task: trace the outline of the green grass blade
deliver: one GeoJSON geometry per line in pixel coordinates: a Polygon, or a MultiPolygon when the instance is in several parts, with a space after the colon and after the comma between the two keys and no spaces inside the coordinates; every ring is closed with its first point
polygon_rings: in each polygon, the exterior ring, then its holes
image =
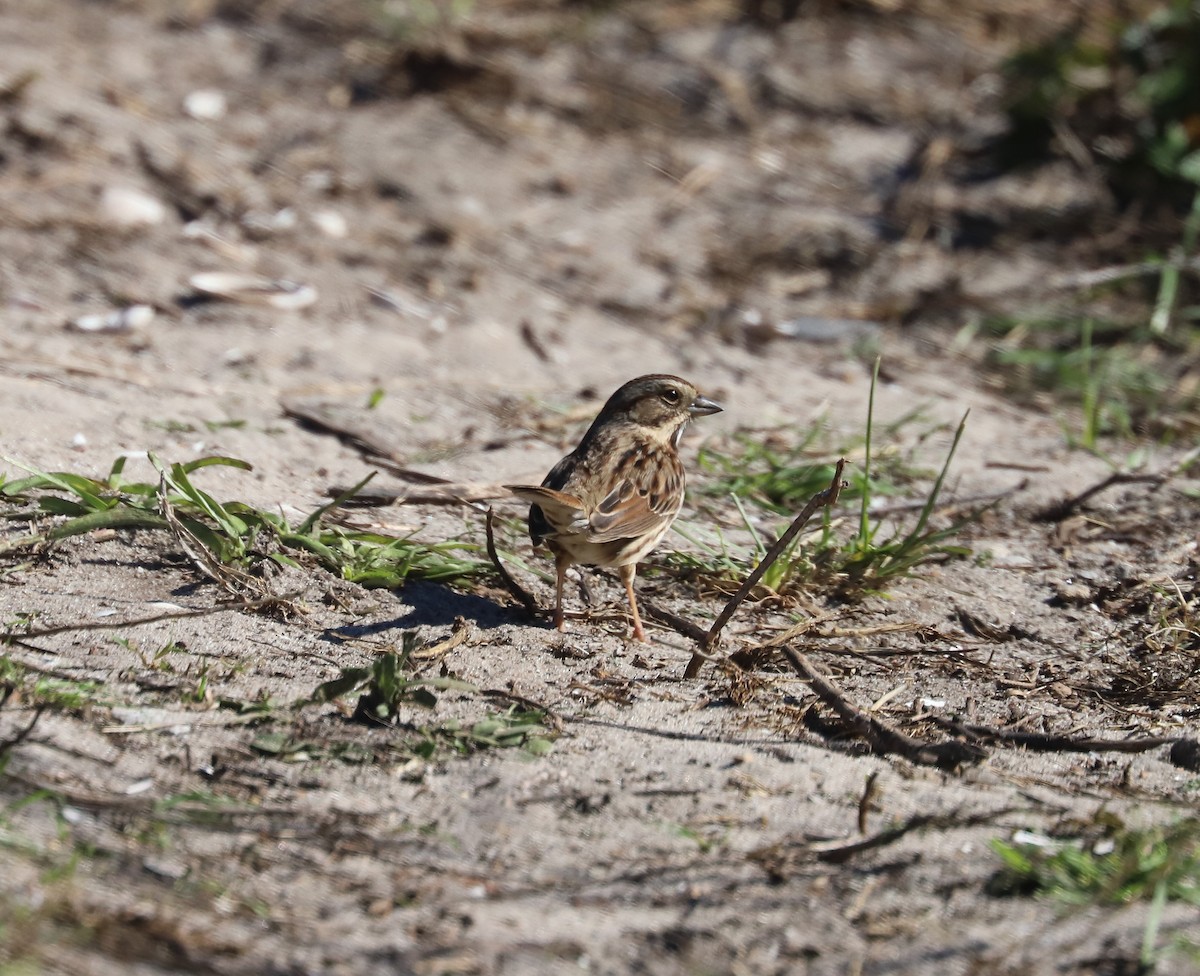
{"type": "Polygon", "coordinates": [[[213,465],[226,465],[248,470],[251,466],[236,459],[220,457],[210,457],[198,459],[187,464],[172,464],[169,472],[158,457],[151,452],[148,457],[165,484],[202,513],[207,514],[229,538],[229,543],[241,539],[249,531],[246,523],[232,514],[222,505],[209,495],[193,485],[188,477],[188,473],[202,467],[213,465]]]}
{"type": "Polygon", "coordinates": [[[71,473],[53,473],[43,472],[10,457],[2,456],[0,460],[28,472],[35,477],[6,485],[4,493],[8,495],[22,494],[32,488],[45,487],[53,487],[76,496],[88,509],[97,510],[110,507],[116,503],[116,499],[101,499],[97,492],[105,491],[107,487],[91,479],[71,473]],[[14,490],[17,485],[23,486],[23,491],[14,490]]]}
{"type": "Polygon", "coordinates": [[[167,528],[167,523],[160,515],[134,508],[120,507],[112,509],[89,513],[52,528],[45,533],[45,539],[54,541],[103,529],[129,529],[136,528],[159,529],[167,528]]]}
{"type": "Polygon", "coordinates": [[[253,465],[241,459],[225,456],[206,456],[177,465],[185,475],[190,475],[195,471],[208,466],[225,466],[247,471],[253,471],[253,465]]]}
{"type": "Polygon", "coordinates": [[[349,489],[338,496],[327,504],[313,511],[295,531],[297,535],[306,535],[310,533],[321,517],[331,510],[335,510],[359,493],[375,476],[377,472],[373,471],[349,489]]]}
{"type": "Polygon", "coordinates": [[[866,544],[871,537],[869,509],[872,497],[871,478],[872,450],[872,440],[874,420],[874,407],[881,357],[877,356],[873,364],[868,403],[868,412],[865,436],[863,470],[863,490],[861,498],[858,540],[860,545],[866,544]]]}
{"type": "Polygon", "coordinates": [[[919,539],[924,532],[930,518],[935,508],[951,463],[964,433],[970,410],[968,409],[964,414],[956,430],[953,440],[937,478],[925,501],[915,526],[906,537],[906,541],[919,539]]]}

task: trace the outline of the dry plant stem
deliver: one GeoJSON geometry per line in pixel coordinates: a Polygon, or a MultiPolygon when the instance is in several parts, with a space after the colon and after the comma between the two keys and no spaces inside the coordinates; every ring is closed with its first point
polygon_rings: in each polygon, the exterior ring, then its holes
{"type": "Polygon", "coordinates": [[[810,683],[817,696],[835,711],[844,722],[877,753],[899,755],[916,764],[935,766],[946,769],[954,769],[964,764],[978,762],[988,754],[981,747],[953,740],[939,743],[931,743],[908,736],[894,729],[853,705],[833,682],[821,674],[803,654],[786,645],[780,650],[796,672],[810,683]]]}
{"type": "Polygon", "coordinates": [[[84,622],[24,630],[0,632],[0,644],[7,642],[22,644],[29,639],[79,631],[109,630],[129,628],[162,621],[199,617],[231,611],[249,611],[262,609],[299,598],[299,591],[276,596],[270,596],[253,600],[239,600],[221,603],[211,607],[195,610],[169,611],[144,617],[84,622]]]}
{"type": "Polygon", "coordinates": [[[509,573],[500,560],[495,546],[494,533],[494,511],[489,507],[486,518],[486,547],[488,555],[506,588],[515,599],[524,606],[525,610],[532,616],[536,616],[541,612],[535,597],[522,587],[509,573]]]}
{"type": "Polygon", "coordinates": [[[1155,736],[1133,739],[1117,740],[1093,738],[1074,738],[1067,736],[1019,732],[957,722],[949,719],[930,716],[937,724],[950,731],[976,740],[1004,742],[1035,751],[1090,752],[1113,752],[1138,753],[1180,741],[1180,737],[1170,736],[1155,736]]]}
{"type": "Polygon", "coordinates": [[[846,458],[840,458],[836,463],[834,473],[829,487],[814,495],[784,533],[777,540],[727,603],[710,628],[700,646],[693,655],[684,673],[684,678],[694,678],[706,660],[712,659],[711,648],[716,644],[721,632],[734,613],[769,569],[819,508],[836,505],[841,489],[848,486],[842,479],[846,458]]]}
{"type": "Polygon", "coordinates": [[[222,564],[201,540],[181,522],[170,503],[165,474],[161,474],[158,494],[160,511],[181,548],[199,572],[226,590],[231,596],[245,598],[248,593],[258,599],[268,596],[268,589],[263,583],[248,574],[222,564]]]}
{"type": "Polygon", "coordinates": [[[868,817],[873,804],[877,798],[879,791],[877,783],[878,771],[873,769],[869,774],[864,785],[864,789],[859,801],[857,821],[859,833],[863,835],[867,834],[868,817]]]}
{"type": "MultiPolygon", "coordinates": [[[[421,487],[405,488],[393,491],[378,489],[357,494],[352,500],[348,500],[347,507],[378,507],[407,504],[470,504],[509,496],[510,492],[498,483],[474,482],[448,482],[443,484],[431,484],[421,487]]],[[[346,492],[349,487],[333,485],[326,489],[327,496],[336,497],[346,492]]]]}
{"type": "Polygon", "coordinates": [[[644,596],[639,602],[639,607],[646,617],[667,625],[681,635],[698,643],[703,643],[707,633],[705,629],[678,615],[649,601],[644,596]]]}
{"type": "Polygon", "coordinates": [[[772,638],[757,644],[744,647],[729,655],[728,660],[743,670],[754,670],[762,662],[768,660],[773,652],[816,628],[820,624],[832,619],[832,614],[823,613],[816,616],[797,622],[772,638]]]}
{"type": "Polygon", "coordinates": [[[471,637],[473,633],[473,629],[463,616],[456,616],[453,623],[451,637],[435,645],[412,653],[411,660],[416,661],[426,662],[426,668],[445,657],[448,653],[471,637]]]}
{"type": "MultiPolygon", "coordinates": [[[[15,733],[10,739],[0,740],[0,760],[4,759],[32,733],[43,713],[45,706],[39,706],[35,710],[31,719],[27,725],[15,733]]],[[[7,700],[7,693],[4,698],[0,700],[0,704],[7,700]]]]}
{"type": "Polygon", "coordinates": [[[841,840],[821,842],[782,842],[750,851],[747,858],[756,863],[776,879],[785,880],[802,865],[813,861],[836,864],[848,861],[856,855],[892,845],[913,831],[930,829],[935,830],[963,829],[992,823],[1000,818],[1019,811],[1014,808],[1004,808],[991,812],[962,817],[958,813],[940,814],[918,814],[899,824],[858,840],[848,841],[841,840]]]}
{"type": "MultiPolygon", "coordinates": [[[[380,463],[386,461],[393,472],[404,464],[403,459],[364,428],[346,423],[319,405],[311,405],[285,399],[279,403],[285,415],[296,421],[301,425],[320,432],[332,434],[364,455],[370,456],[380,463]]],[[[443,480],[429,476],[432,482],[443,480]]]]}
{"type": "Polygon", "coordinates": [[[1086,501],[1108,488],[1118,484],[1145,483],[1157,486],[1163,484],[1170,476],[1161,474],[1141,474],[1116,472],[1076,495],[1049,506],[1034,516],[1038,521],[1049,522],[1060,522],[1074,514],[1086,501]]]}
{"type": "MultiPolygon", "coordinates": [[[[320,406],[285,400],[280,403],[285,414],[303,426],[333,435],[360,452],[367,461],[420,488],[407,488],[391,492],[380,490],[356,493],[351,503],[355,506],[403,504],[461,504],[506,497],[510,494],[501,484],[481,482],[451,482],[443,478],[412,469],[400,455],[380,440],[366,427],[349,423],[320,406]]],[[[326,491],[328,495],[336,497],[346,493],[348,488],[333,486],[326,491]]]]}
{"type": "Polygon", "coordinates": [[[931,828],[935,829],[966,828],[994,822],[998,818],[1015,812],[1007,807],[996,811],[963,817],[956,813],[944,814],[919,814],[896,826],[884,830],[858,841],[812,844],[810,848],[817,860],[829,863],[841,863],[853,855],[892,844],[914,830],[931,828]]]}

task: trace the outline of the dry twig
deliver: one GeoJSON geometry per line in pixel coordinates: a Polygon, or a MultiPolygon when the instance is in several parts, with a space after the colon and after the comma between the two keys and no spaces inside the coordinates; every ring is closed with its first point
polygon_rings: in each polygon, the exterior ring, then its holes
{"type": "Polygon", "coordinates": [[[453,622],[451,637],[432,646],[413,651],[409,658],[414,661],[427,662],[426,667],[430,666],[443,658],[452,650],[463,643],[473,635],[473,629],[469,622],[462,616],[456,616],[453,622]]]}
{"type": "Polygon", "coordinates": [[[683,636],[699,643],[703,642],[707,633],[704,629],[683,617],[642,598],[638,602],[644,616],[648,618],[667,625],[683,636]]]}
{"type": "Polygon", "coordinates": [[[41,628],[22,629],[19,633],[15,631],[0,631],[0,640],[25,646],[29,639],[79,631],[124,629],[167,620],[191,618],[232,611],[252,611],[274,606],[299,598],[299,591],[276,596],[269,596],[261,599],[249,600],[244,599],[217,604],[206,608],[169,611],[144,617],[81,622],[41,628]]]}
{"type": "Polygon", "coordinates": [[[524,607],[531,616],[538,616],[540,609],[534,596],[526,590],[514,579],[501,562],[496,549],[494,537],[494,512],[490,507],[487,512],[486,523],[486,544],[487,552],[501,579],[507,589],[524,607]]]}
{"type": "Polygon", "coordinates": [[[1114,752],[1135,753],[1142,752],[1165,745],[1172,745],[1182,739],[1176,736],[1155,736],[1119,740],[1095,738],[1074,738],[1070,736],[1013,731],[965,723],[942,717],[928,716],[936,723],[950,731],[974,741],[1009,743],[1032,751],[1065,752],[1114,752]]]}
{"type": "Polygon", "coordinates": [[[1035,515],[1036,520],[1044,522],[1061,522],[1075,513],[1086,501],[1110,487],[1119,484],[1145,483],[1157,486],[1165,482],[1169,476],[1162,474],[1142,474],[1123,472],[1115,472],[1080,493],[1050,505],[1035,515]]]}
{"type": "Polygon", "coordinates": [[[806,656],[792,648],[786,646],[781,648],[781,652],[798,674],[809,682],[820,699],[833,709],[858,737],[862,738],[873,751],[880,754],[897,754],[916,764],[936,766],[945,769],[955,769],[964,764],[977,762],[986,757],[987,752],[977,745],[953,740],[936,743],[926,742],[901,733],[852,704],[836,685],[817,670],[806,656]]]}
{"type": "Polygon", "coordinates": [[[999,818],[1015,811],[1011,807],[963,817],[956,813],[942,814],[918,814],[895,826],[859,840],[818,842],[803,841],[779,842],[749,852],[748,859],[758,864],[774,879],[785,880],[802,864],[814,861],[826,863],[842,863],[859,854],[892,845],[910,833],[925,829],[944,830],[958,828],[969,828],[993,822],[999,818]]]}
{"type": "MultiPolygon", "coordinates": [[[[510,492],[501,484],[484,482],[447,482],[441,483],[431,483],[391,490],[377,488],[357,493],[346,507],[380,507],[405,504],[468,504],[511,496],[510,492]]],[[[334,485],[329,487],[325,493],[329,496],[337,496],[347,491],[347,487],[334,485]]],[[[404,477],[418,473],[407,469],[400,471],[391,468],[393,474],[404,477]]],[[[376,458],[372,461],[385,468],[390,467],[376,458]]]]}
{"type": "Polygon", "coordinates": [[[834,473],[829,487],[814,495],[784,533],[779,538],[726,604],[694,653],[684,673],[685,678],[694,678],[703,665],[704,661],[712,659],[711,649],[715,646],[721,632],[739,606],[743,603],[766,572],[776,561],[816,511],[820,508],[835,505],[842,489],[847,486],[842,477],[846,459],[840,458],[836,463],[834,473]]]}
{"type": "MultiPolygon", "coordinates": [[[[38,706],[28,724],[17,732],[10,738],[0,741],[0,762],[4,759],[32,733],[43,713],[45,706],[38,706]]],[[[10,691],[0,700],[0,704],[7,700],[10,691]]]]}

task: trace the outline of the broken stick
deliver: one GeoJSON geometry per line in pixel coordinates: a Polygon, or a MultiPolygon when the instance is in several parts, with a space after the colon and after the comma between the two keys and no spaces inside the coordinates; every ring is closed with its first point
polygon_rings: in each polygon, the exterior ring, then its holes
{"type": "Polygon", "coordinates": [[[691,678],[696,676],[706,660],[712,660],[711,651],[725,626],[736,610],[752,591],[766,572],[780,556],[818,509],[836,504],[841,490],[848,485],[841,479],[846,461],[842,458],[837,461],[830,486],[814,495],[784,533],[777,540],[727,603],[704,637],[685,670],[684,677],[691,678]]]}

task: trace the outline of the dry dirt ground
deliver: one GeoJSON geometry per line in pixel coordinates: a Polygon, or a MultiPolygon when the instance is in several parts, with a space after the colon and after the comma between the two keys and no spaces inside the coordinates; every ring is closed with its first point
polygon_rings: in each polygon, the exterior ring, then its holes
{"type": "MultiPolygon", "coordinates": [[[[974,555],[927,565],[881,594],[841,601],[825,589],[742,607],[723,637],[723,652],[762,642],[798,619],[814,622],[795,645],[861,710],[926,743],[971,741],[961,722],[1035,738],[974,738],[979,753],[944,769],[867,742],[780,657],[683,678],[693,641],[663,625],[648,646],[626,641],[613,580],[593,576],[597,610],[561,636],[527,615],[495,581],[364,590],[305,560],[264,580],[286,606],[186,616],[229,599],[170,531],[105,531],[0,556],[0,602],[10,694],[0,713],[0,973],[360,973],[1130,973],[1138,971],[1148,905],[1074,907],[988,892],[999,862],[989,843],[1020,830],[1080,837],[1104,824],[1165,825],[1194,809],[1200,778],[1159,747],[1126,752],[1053,743],[1193,735],[1197,694],[1195,638],[1160,639],[1173,608],[1195,607],[1200,509],[1187,474],[1109,486],[1057,519],[1044,509],[1103,481],[1112,466],[1065,443],[1070,414],[1007,401],[978,369],[962,327],[1089,266],[1087,249],[1054,243],[1104,214],[1105,199],[1086,179],[1053,166],[969,184],[920,168],[930,146],[995,130],[995,64],[1020,32],[1020,17],[943,22],[935,5],[825,5],[786,24],[741,25],[721,3],[574,6],[536,3],[408,4],[0,2],[0,469],[11,482],[31,468],[103,477],[123,454],[126,481],[155,481],[147,451],[171,462],[224,454],[254,468],[205,467],[192,476],[210,494],[298,517],[374,469],[357,443],[296,416],[314,412],[365,433],[407,469],[474,485],[538,479],[573,442],[601,397],[642,371],[680,372],[727,406],[684,443],[694,491],[680,521],[694,538],[750,545],[728,500],[706,495],[696,451],[737,452],[741,436],[789,447],[819,426],[814,455],[846,450],[859,466],[873,355],[882,355],[876,444],[906,462],[887,533],[912,523],[965,410],[971,412],[934,525],[995,502],[955,538],[974,555]],[[318,685],[401,646],[406,634],[454,645],[422,666],[476,689],[442,690],[432,712],[406,703],[396,725],[353,722],[350,701],[303,704],[318,685]],[[545,710],[552,749],[416,747],[417,729],[464,727],[519,702],[545,710]],[[205,271],[259,273],[316,290],[307,308],[200,299],[188,279],[205,271]],[[78,706],[45,708],[30,733],[38,680],[97,684],[78,706]],[[66,324],[140,303],[155,316],[117,333],[82,332],[66,324]],[[1008,235],[968,248],[956,232],[984,214],[1008,235]],[[113,188],[133,189],[163,205],[137,216],[113,188]]],[[[483,542],[482,504],[402,504],[349,515],[427,541],[483,542]]],[[[700,551],[673,535],[638,584],[646,599],[706,626],[724,597],[668,568],[666,550],[700,551]]],[[[512,501],[493,499],[515,575],[546,600],[545,560],[529,553],[512,501]]],[[[1196,935],[1195,907],[1169,902],[1154,945],[1196,935]]],[[[5,499],[5,541],[55,523],[5,499]]],[[[1141,472],[1168,476],[1186,449],[1148,445],[1141,472]]],[[[1164,952],[1158,973],[1200,972],[1194,954],[1164,952]]],[[[383,472],[370,487],[401,492],[415,485],[383,472]]],[[[852,532],[856,508],[843,501],[834,531],[852,532]]]]}

